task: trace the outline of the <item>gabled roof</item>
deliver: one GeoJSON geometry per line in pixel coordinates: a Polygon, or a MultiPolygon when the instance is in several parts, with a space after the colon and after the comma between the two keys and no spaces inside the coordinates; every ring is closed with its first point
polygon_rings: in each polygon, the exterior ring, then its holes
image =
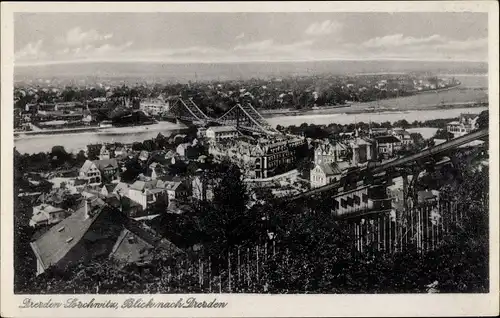
{"type": "Polygon", "coordinates": [[[326,163],[328,164],[323,163],[322,164],[318,164],[318,165],[323,172],[324,172],[326,176],[337,175],[342,173],[341,169],[340,169],[336,163],[326,163]]]}
{"type": "Polygon", "coordinates": [[[80,169],[80,171],[85,172],[89,171],[90,169],[94,164],[95,163],[89,160],[86,160],[83,165],[80,169]]]}
{"type": "Polygon", "coordinates": [[[35,241],[30,243],[34,252],[44,269],[59,262],[83,237],[93,223],[99,216],[105,206],[105,202],[97,198],[88,204],[88,209],[94,213],[92,217],[87,218],[84,202],[76,211],[46,232],[35,241]]]}
{"type": "Polygon", "coordinates": [[[410,133],[404,129],[400,128],[396,128],[392,130],[392,133],[396,135],[410,135],[410,133]]]}
{"type": "Polygon", "coordinates": [[[106,189],[108,193],[112,193],[115,188],[116,188],[117,184],[107,184],[102,188],[106,188],[106,189]]]}
{"type": "Polygon", "coordinates": [[[116,159],[115,158],[111,159],[96,160],[92,162],[97,166],[98,169],[102,171],[103,170],[106,168],[111,166],[113,168],[118,168],[118,163],[116,159]]]}
{"type": "Polygon", "coordinates": [[[347,147],[344,144],[338,142],[334,143],[320,144],[316,149],[317,153],[319,151],[327,153],[330,153],[334,151],[335,150],[346,150],[347,147]]]}
{"type": "Polygon", "coordinates": [[[171,190],[176,191],[178,187],[183,183],[179,181],[177,182],[168,182],[165,184],[165,188],[168,190],[171,190]]]}
{"type": "Polygon", "coordinates": [[[478,117],[479,115],[477,114],[464,113],[460,114],[461,119],[462,118],[469,119],[474,119],[478,117]]]}
{"type": "Polygon", "coordinates": [[[130,186],[129,184],[123,182],[119,182],[115,187],[113,191],[115,193],[123,193],[127,192],[130,186]]]}
{"type": "Polygon", "coordinates": [[[390,136],[384,136],[376,137],[376,139],[377,143],[381,144],[392,143],[399,143],[401,142],[397,137],[388,135],[390,136]]]}
{"type": "MultiPolygon", "coordinates": [[[[118,259],[133,262],[143,260],[144,256],[149,256],[149,250],[157,247],[161,250],[169,247],[171,251],[175,251],[176,247],[170,242],[166,242],[152,230],[139,222],[127,217],[122,213],[100,199],[96,199],[88,204],[88,209],[93,213],[87,219],[84,204],[75,212],[70,216],[58,224],[54,226],[31,243],[32,248],[37,258],[44,269],[56,264],[61,260],[83,239],[85,235],[90,229],[99,224],[111,224],[109,223],[94,222],[100,217],[110,218],[109,221],[118,227],[119,232],[113,231],[113,236],[108,238],[115,241],[113,248],[106,251],[111,256],[115,256],[117,249],[123,242],[124,238],[131,235],[136,238],[142,244],[133,244],[126,246],[124,252],[121,256],[131,254],[138,256],[131,259],[128,257],[117,257],[118,259]]],[[[101,229],[94,228],[92,232],[99,232],[101,229]]]]}
{"type": "Polygon", "coordinates": [[[54,213],[64,211],[62,208],[55,207],[51,205],[45,203],[35,207],[33,207],[39,209],[39,211],[44,212],[50,214],[50,213],[54,213]]]}
{"type": "Polygon", "coordinates": [[[155,180],[143,181],[137,180],[139,181],[135,181],[130,187],[130,189],[132,189],[140,191],[147,189],[164,188],[165,187],[164,182],[160,180],[155,180]]]}
{"type": "Polygon", "coordinates": [[[117,209],[122,210],[123,213],[128,213],[131,208],[140,207],[142,208],[142,205],[136,202],[125,196],[123,196],[119,197],[119,196],[115,194],[104,198],[105,202],[117,209]]]}
{"type": "Polygon", "coordinates": [[[179,144],[176,149],[182,148],[186,149],[192,146],[191,143],[181,143],[183,144],[179,144]]]}

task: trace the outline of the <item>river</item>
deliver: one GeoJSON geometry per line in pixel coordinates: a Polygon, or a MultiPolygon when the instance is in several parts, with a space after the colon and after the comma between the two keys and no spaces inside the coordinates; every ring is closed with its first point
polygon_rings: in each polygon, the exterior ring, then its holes
{"type": "MultiPolygon", "coordinates": [[[[76,152],[85,148],[87,144],[91,144],[107,142],[115,142],[128,143],[155,138],[160,132],[164,135],[175,133],[186,127],[167,122],[162,122],[145,127],[119,128],[113,128],[97,132],[75,133],[60,135],[45,135],[27,136],[16,138],[14,142],[16,149],[21,153],[34,153],[50,151],[53,146],[58,145],[64,146],[67,151],[76,152]]],[[[410,122],[416,120],[422,121],[441,118],[452,118],[457,117],[462,113],[474,113],[478,114],[482,111],[487,109],[487,107],[478,107],[474,108],[461,108],[441,110],[405,111],[394,112],[351,114],[320,114],[296,116],[278,116],[266,119],[274,128],[278,125],[285,126],[294,125],[298,126],[303,123],[314,124],[328,124],[332,123],[345,124],[357,122],[383,122],[388,121],[393,122],[398,120],[405,119],[410,122]]]]}
{"type": "MultiPolygon", "coordinates": [[[[461,103],[483,101],[487,100],[488,90],[480,90],[476,88],[487,88],[488,76],[454,75],[447,75],[447,77],[453,76],[462,82],[461,89],[454,89],[436,93],[428,93],[393,99],[383,100],[376,102],[355,104],[348,108],[340,108],[330,111],[326,114],[312,111],[302,115],[292,116],[274,115],[265,118],[274,128],[278,125],[285,126],[294,125],[298,126],[303,123],[314,124],[323,124],[327,125],[331,123],[346,124],[357,122],[392,122],[403,119],[411,122],[415,120],[423,121],[433,119],[458,117],[462,113],[474,113],[478,114],[488,107],[437,109],[421,110],[425,108],[433,108],[442,103],[461,103]],[[373,113],[363,113],[363,110],[372,107],[376,108],[383,107],[390,109],[397,109],[401,111],[373,113]]],[[[86,144],[91,144],[107,142],[115,142],[128,143],[155,138],[159,132],[165,135],[181,131],[185,126],[166,122],[162,122],[157,124],[140,127],[110,128],[97,132],[74,133],[55,135],[41,135],[16,137],[14,143],[17,150],[21,153],[34,153],[50,151],[53,146],[58,145],[64,146],[67,151],[75,152],[86,148],[86,144]]]]}
{"type": "Polygon", "coordinates": [[[129,143],[151,139],[157,137],[160,132],[166,136],[177,133],[185,129],[186,125],[179,125],[168,122],[159,122],[161,123],[146,126],[115,128],[104,129],[97,132],[86,132],[51,135],[37,135],[17,137],[14,140],[14,144],[17,150],[21,153],[34,153],[50,151],[53,146],[58,145],[64,146],[67,152],[77,152],[80,150],[85,149],[88,144],[108,143],[112,142],[129,143]]]}

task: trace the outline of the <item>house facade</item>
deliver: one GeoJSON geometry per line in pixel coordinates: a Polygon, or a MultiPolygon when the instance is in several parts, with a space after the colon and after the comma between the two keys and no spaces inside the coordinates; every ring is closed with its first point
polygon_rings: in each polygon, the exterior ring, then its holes
{"type": "Polygon", "coordinates": [[[207,138],[213,140],[218,141],[226,139],[236,138],[239,134],[237,129],[235,127],[231,126],[213,126],[215,127],[211,127],[207,128],[205,133],[207,138]]]}
{"type": "Polygon", "coordinates": [[[347,160],[348,150],[347,146],[344,144],[339,142],[335,143],[326,142],[319,145],[315,148],[314,155],[314,164],[318,165],[319,164],[327,164],[347,160]]]}
{"type": "Polygon", "coordinates": [[[168,197],[166,185],[163,181],[159,180],[151,180],[149,181],[136,181],[128,187],[128,190],[125,195],[126,196],[135,202],[141,205],[144,210],[146,209],[159,200],[165,200],[167,203],[168,197]]]}
{"type": "Polygon", "coordinates": [[[101,177],[101,173],[97,166],[93,161],[88,160],[87,159],[81,168],[80,167],[79,175],[79,179],[80,179],[86,180],[86,183],[90,186],[95,186],[100,185],[102,181],[101,177]]]}
{"type": "Polygon", "coordinates": [[[342,172],[340,168],[336,163],[332,162],[333,163],[326,163],[316,164],[314,168],[310,171],[310,179],[311,187],[314,188],[320,187],[339,180],[341,176],[342,172]]]}
{"type": "Polygon", "coordinates": [[[456,138],[462,136],[471,132],[475,129],[476,129],[476,124],[478,117],[477,115],[473,114],[461,114],[459,120],[460,121],[453,121],[447,124],[447,130],[448,132],[453,134],[454,138],[456,138]]]}
{"type": "Polygon", "coordinates": [[[385,157],[393,157],[398,150],[401,149],[401,142],[397,137],[390,135],[386,136],[381,136],[376,138],[377,150],[379,155],[381,155],[385,157]]]}
{"type": "Polygon", "coordinates": [[[33,215],[29,223],[30,226],[34,227],[38,226],[55,224],[60,222],[70,215],[69,211],[67,211],[61,208],[55,207],[51,205],[43,203],[43,204],[33,207],[33,215]]]}
{"type": "Polygon", "coordinates": [[[80,169],[78,178],[81,179],[86,180],[89,186],[95,186],[99,185],[103,182],[115,182],[119,181],[119,167],[118,163],[116,159],[106,159],[102,160],[96,160],[94,161],[86,160],[82,167],[80,169]]]}

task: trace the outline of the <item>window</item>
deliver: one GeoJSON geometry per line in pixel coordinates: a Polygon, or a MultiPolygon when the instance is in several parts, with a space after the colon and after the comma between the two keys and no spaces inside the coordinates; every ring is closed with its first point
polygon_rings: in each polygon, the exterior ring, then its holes
{"type": "Polygon", "coordinates": [[[353,206],[354,201],[353,198],[349,197],[347,197],[347,205],[352,206],[353,206]]]}
{"type": "Polygon", "coordinates": [[[353,195],[353,198],[354,204],[359,205],[361,202],[361,198],[357,195],[353,195]]]}
{"type": "Polygon", "coordinates": [[[73,239],[73,237],[68,237],[70,238],[66,239],[66,243],[68,243],[72,241],[73,239]]]}
{"type": "Polygon", "coordinates": [[[367,194],[363,193],[362,196],[362,198],[363,202],[367,203],[368,202],[368,198],[367,194]]]}
{"type": "Polygon", "coordinates": [[[58,231],[59,232],[63,231],[65,227],[63,226],[59,228],[58,231]]]}
{"type": "Polygon", "coordinates": [[[341,205],[343,208],[347,208],[347,201],[345,199],[341,199],[341,205]]]}
{"type": "Polygon", "coordinates": [[[335,210],[339,209],[339,202],[337,200],[333,200],[333,207],[335,210]]]}

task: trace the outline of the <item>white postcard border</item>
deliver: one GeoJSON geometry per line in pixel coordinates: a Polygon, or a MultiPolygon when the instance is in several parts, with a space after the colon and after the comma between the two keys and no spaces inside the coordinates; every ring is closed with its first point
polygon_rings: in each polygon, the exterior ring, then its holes
{"type": "Polygon", "coordinates": [[[134,317],[198,316],[202,317],[217,316],[223,317],[240,316],[440,316],[494,315],[498,313],[499,218],[498,214],[499,166],[498,147],[499,109],[498,86],[499,82],[498,5],[497,1],[480,1],[430,2],[338,2],[297,2],[275,3],[270,2],[220,3],[53,3],[1,3],[2,44],[1,61],[2,66],[1,99],[1,174],[2,178],[1,193],[1,315],[7,317],[40,317],[44,316],[59,317],[73,316],[78,317],[101,316],[134,317]],[[181,12],[185,11],[198,12],[334,12],[376,11],[381,12],[396,11],[401,12],[476,11],[489,13],[489,79],[490,125],[490,228],[490,294],[364,295],[243,295],[239,294],[159,295],[13,295],[13,243],[12,186],[13,130],[11,105],[13,98],[13,12],[27,12],[151,12],[160,11],[181,12]],[[78,298],[82,301],[116,301],[121,305],[126,298],[142,298],[146,301],[152,298],[158,301],[175,301],[192,297],[209,302],[215,299],[229,304],[223,309],[104,309],[24,309],[18,308],[27,297],[41,301],[64,302],[69,298],[78,298]]]}

